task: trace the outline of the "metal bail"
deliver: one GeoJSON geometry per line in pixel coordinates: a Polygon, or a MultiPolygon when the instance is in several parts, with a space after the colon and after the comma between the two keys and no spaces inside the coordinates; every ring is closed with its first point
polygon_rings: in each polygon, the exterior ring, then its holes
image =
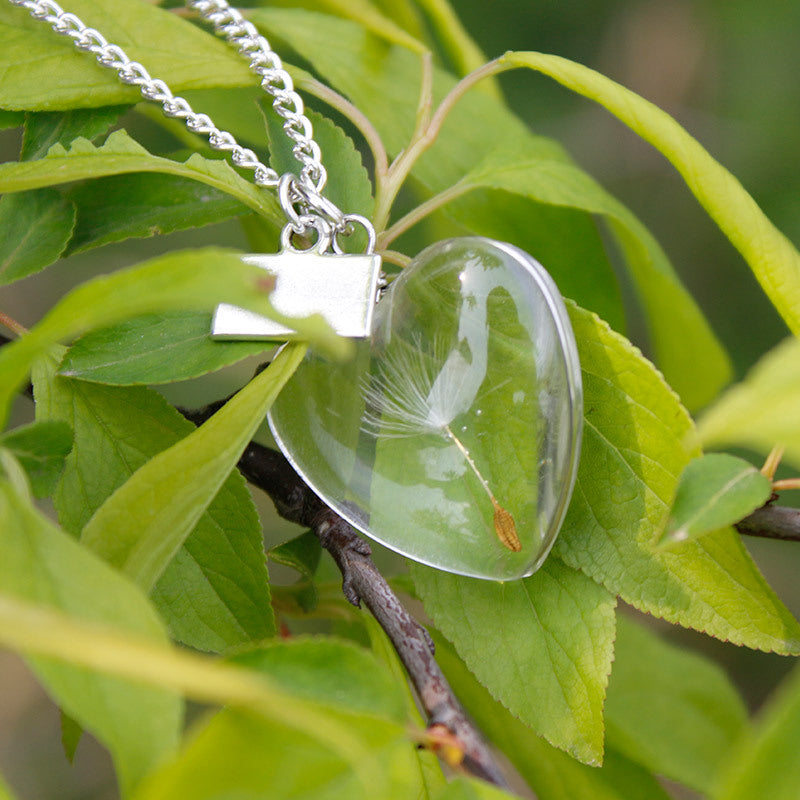
{"type": "MultiPolygon", "coordinates": [[[[242,260],[262,268],[277,279],[270,300],[275,309],[285,316],[303,318],[315,313],[320,313],[339,335],[351,338],[369,338],[371,334],[373,311],[378,298],[381,267],[381,257],[374,254],[357,255],[321,253],[315,245],[310,250],[300,251],[289,249],[275,255],[245,255],[242,260]]],[[[223,339],[285,339],[297,334],[293,329],[241,308],[227,304],[220,304],[216,310],[212,325],[212,337],[223,339]]]]}
{"type": "MultiPolygon", "coordinates": [[[[301,318],[320,313],[337,334],[350,338],[369,338],[371,334],[373,311],[379,296],[381,281],[381,258],[373,253],[376,242],[375,230],[369,220],[357,214],[343,214],[331,203],[320,196],[310,199],[298,190],[302,186],[292,174],[284,174],[279,183],[279,200],[288,220],[281,233],[282,252],[276,255],[243,255],[245,261],[262,268],[275,278],[275,287],[270,297],[271,305],[284,316],[301,318]],[[367,235],[366,253],[362,255],[345,254],[338,238],[348,235],[357,224],[363,227],[367,235]],[[296,248],[292,242],[292,233],[301,234],[316,231],[316,241],[306,250],[296,248]],[[298,205],[304,213],[298,213],[298,205]]],[[[222,339],[285,339],[297,334],[294,329],[233,305],[221,304],[216,309],[212,325],[212,337],[222,339]]]]}

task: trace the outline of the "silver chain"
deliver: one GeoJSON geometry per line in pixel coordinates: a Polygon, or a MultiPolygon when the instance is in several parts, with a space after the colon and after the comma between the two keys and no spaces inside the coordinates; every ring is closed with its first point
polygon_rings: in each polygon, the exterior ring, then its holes
{"type": "Polygon", "coordinates": [[[12,4],[27,9],[34,18],[49,24],[55,33],[69,37],[77,48],[94,54],[99,64],[115,71],[123,83],[139,87],[143,98],[161,105],[165,116],[182,120],[191,132],[206,136],[212,149],[228,153],[235,166],[253,171],[253,182],[260,187],[278,187],[280,202],[294,233],[302,234],[314,229],[321,238],[336,240],[337,234],[346,234],[352,222],[357,222],[369,230],[372,226],[364,218],[343,212],[321,194],[328,176],[321,160],[320,148],[313,138],[312,125],[304,113],[304,105],[280,59],[257,29],[225,0],[186,0],[186,5],[213,26],[216,33],[226,39],[249,63],[250,69],[260,77],[262,88],[273,97],[273,107],[284,121],[283,129],[293,143],[293,154],[302,167],[299,177],[289,173],[282,176],[261,162],[253,151],[240,145],[231,133],[219,129],[207,115],[195,112],[184,98],[174,95],[163,80],[152,78],[144,66],[130,59],[121,47],[107,41],[100,32],[87,26],[75,15],[64,11],[54,0],[9,0],[12,4]]]}

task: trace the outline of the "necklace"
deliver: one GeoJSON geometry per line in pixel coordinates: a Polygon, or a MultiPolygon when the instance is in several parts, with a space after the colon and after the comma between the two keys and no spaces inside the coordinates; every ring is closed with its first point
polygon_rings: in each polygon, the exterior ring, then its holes
{"type": "MultiPolygon", "coordinates": [[[[321,313],[338,334],[356,339],[356,357],[346,364],[333,364],[312,352],[289,380],[268,418],[278,445],[302,477],[324,501],[366,535],[407,556],[440,569],[481,578],[508,580],[531,574],[545,559],[560,528],[575,481],[582,429],[582,393],[577,351],[564,302],[545,268],[517,247],[478,236],[438,242],[422,252],[385,290],[372,222],[362,216],[342,211],[324,195],[327,174],[302,101],[280,59],[257,29],[225,0],[187,0],[186,4],[244,57],[272,100],[301,171],[279,175],[211,121],[101,34],[50,0],[10,0],[113,70],[123,83],[138,86],[144,98],[161,105],[164,115],[181,120],[239,168],[251,171],[256,186],[276,190],[286,220],[279,254],[242,256],[276,277],[272,305],[288,318],[321,313]],[[341,241],[359,225],[366,231],[367,245],[363,254],[345,254],[341,241]],[[304,250],[295,245],[296,236],[314,242],[304,250]]],[[[210,334],[218,338],[287,339],[294,330],[227,304],[218,306],[210,334]]]]}

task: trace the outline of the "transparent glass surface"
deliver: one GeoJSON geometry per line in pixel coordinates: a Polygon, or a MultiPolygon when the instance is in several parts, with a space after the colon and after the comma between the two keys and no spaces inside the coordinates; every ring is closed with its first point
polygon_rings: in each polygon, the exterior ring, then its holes
{"type": "Polygon", "coordinates": [[[540,264],[518,248],[476,236],[445,241],[424,250],[393,283],[376,308],[373,339],[359,343],[355,360],[337,365],[311,353],[278,397],[269,418],[272,430],[285,454],[318,495],[361,531],[390,548],[429,565],[456,573],[496,580],[516,579],[530,574],[543,562],[558,532],[573,487],[579,453],[582,418],[582,396],[578,358],[566,311],[555,284],[540,264]]]}

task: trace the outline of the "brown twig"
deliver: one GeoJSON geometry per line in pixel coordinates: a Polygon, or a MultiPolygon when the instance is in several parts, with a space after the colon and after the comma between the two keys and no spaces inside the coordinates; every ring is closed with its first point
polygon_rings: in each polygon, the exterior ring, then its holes
{"type": "Polygon", "coordinates": [[[800,541],[800,509],[791,508],[767,504],[752,513],[735,525],[736,529],[742,534],[758,537],[791,541],[800,541]]]}
{"type": "MultiPolygon", "coordinates": [[[[22,325],[8,315],[1,311],[0,312],[0,324],[18,336],[24,335],[27,331],[22,325]]],[[[5,343],[10,341],[7,337],[3,337],[5,343]]]]}
{"type": "MultiPolygon", "coordinates": [[[[371,548],[347,522],[328,507],[309,489],[282,454],[255,442],[250,442],[237,465],[247,480],[268,493],[281,517],[313,530],[335,561],[343,577],[342,589],[349,602],[358,607],[363,602],[389,637],[413,684],[429,721],[429,727],[445,726],[461,744],[464,754],[462,766],[472,774],[504,788],[508,785],[488,746],[459,703],[434,657],[434,646],[426,630],[410,615],[371,560],[371,548]]],[[[221,402],[198,411],[181,411],[197,425],[218,409],[221,402]]]]}
{"type": "Polygon", "coordinates": [[[507,786],[503,776],[482,736],[467,717],[435,659],[433,644],[427,632],[408,612],[391,589],[370,558],[370,546],[359,537],[348,523],[328,508],[324,508],[315,518],[313,528],[318,534],[323,545],[332,555],[344,577],[343,590],[350,601],[357,605],[359,600],[364,603],[387,634],[413,683],[429,721],[429,728],[442,726],[452,733],[460,745],[464,755],[462,766],[473,774],[500,786],[507,786]]]}

